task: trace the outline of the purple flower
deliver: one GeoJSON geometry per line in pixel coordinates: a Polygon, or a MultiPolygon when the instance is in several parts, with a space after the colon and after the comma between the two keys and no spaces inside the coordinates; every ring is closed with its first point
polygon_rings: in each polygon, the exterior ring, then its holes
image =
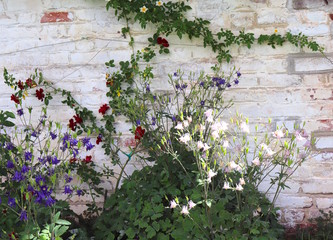
{"type": "Polygon", "coordinates": [[[21,172],[15,171],[14,175],[12,179],[14,181],[19,182],[23,181],[25,177],[23,176],[21,172]]]}
{"type": "Polygon", "coordinates": [[[25,153],[25,160],[27,161],[31,161],[32,157],[32,153],[28,151],[26,152],[25,153]]]}
{"type": "Polygon", "coordinates": [[[76,191],[78,196],[82,196],[83,195],[83,191],[80,189],[79,189],[76,191]]]}
{"type": "Polygon", "coordinates": [[[20,221],[27,221],[27,212],[23,210],[22,209],[20,216],[20,221]]]}
{"type": "Polygon", "coordinates": [[[219,83],[220,85],[224,85],[226,81],[224,80],[226,79],[219,79],[219,83]]]}
{"type": "Polygon", "coordinates": [[[66,194],[70,194],[74,191],[69,187],[71,186],[66,185],[64,189],[64,193],[66,194]]]}
{"type": "Polygon", "coordinates": [[[21,171],[23,174],[28,172],[30,168],[28,166],[24,165],[23,164],[21,171]]]}
{"type": "Polygon", "coordinates": [[[146,86],[146,90],[149,94],[150,90],[150,87],[148,83],[146,86]]]}
{"type": "Polygon", "coordinates": [[[93,147],[94,148],[95,145],[94,145],[89,142],[89,143],[86,144],[86,151],[90,151],[93,147]]]}
{"type": "Polygon", "coordinates": [[[21,116],[24,114],[23,111],[23,109],[18,109],[17,112],[18,115],[21,116]]]}
{"type": "Polygon", "coordinates": [[[155,126],[156,124],[156,118],[154,117],[152,117],[152,125],[155,126]]]}
{"type": "Polygon", "coordinates": [[[76,139],[71,139],[70,142],[71,147],[72,146],[76,146],[78,142],[78,140],[76,139]]]}
{"type": "Polygon", "coordinates": [[[17,207],[16,206],[16,203],[15,198],[11,198],[9,195],[8,200],[8,205],[13,208],[17,207]]]}
{"type": "Polygon", "coordinates": [[[157,98],[154,94],[153,99],[155,102],[157,98]]]}
{"type": "Polygon", "coordinates": [[[49,207],[50,206],[54,205],[56,201],[50,196],[48,196],[45,200],[45,205],[49,207]]]}
{"type": "Polygon", "coordinates": [[[230,88],[231,86],[231,84],[229,83],[227,83],[227,87],[230,88]]]}
{"type": "Polygon", "coordinates": [[[37,132],[35,131],[33,131],[31,135],[31,136],[36,137],[37,137],[37,132]]]}
{"type": "Polygon", "coordinates": [[[239,80],[237,79],[235,79],[234,82],[236,85],[239,84],[239,80]]]}
{"type": "Polygon", "coordinates": [[[90,138],[89,137],[85,137],[81,140],[84,146],[86,146],[89,142],[90,144],[90,138]]]}
{"type": "Polygon", "coordinates": [[[67,183],[69,183],[74,179],[66,174],[65,177],[65,182],[67,183]]]}
{"type": "Polygon", "coordinates": [[[7,142],[6,145],[6,149],[10,151],[11,149],[12,151],[14,147],[13,143],[9,142],[7,142]]]}
{"type": "Polygon", "coordinates": [[[60,163],[60,159],[59,161],[56,156],[53,156],[52,159],[52,164],[55,165],[59,164],[60,163]]]}
{"type": "Polygon", "coordinates": [[[201,106],[204,106],[205,105],[205,101],[203,100],[200,102],[201,106]]]}
{"type": "Polygon", "coordinates": [[[57,134],[56,134],[52,132],[50,132],[51,139],[53,140],[57,138],[57,134]]]}
{"type": "Polygon", "coordinates": [[[174,72],[174,76],[177,77],[178,76],[177,72],[174,72]]]}
{"type": "Polygon", "coordinates": [[[41,185],[41,182],[45,183],[45,178],[40,175],[37,175],[35,178],[36,183],[39,185],[41,185]]]}
{"type": "Polygon", "coordinates": [[[30,192],[34,192],[34,188],[30,185],[28,185],[27,190],[30,192]]]}
{"type": "Polygon", "coordinates": [[[136,120],[136,125],[139,126],[140,126],[141,123],[139,119],[136,120]]]}
{"type": "Polygon", "coordinates": [[[10,160],[8,160],[7,163],[6,167],[9,169],[11,169],[15,167],[13,162],[10,160]]]}
{"type": "Polygon", "coordinates": [[[187,84],[182,84],[181,89],[186,89],[187,88],[187,84]]]}
{"type": "Polygon", "coordinates": [[[173,115],[172,117],[172,121],[175,122],[176,120],[176,116],[173,115]]]}
{"type": "Polygon", "coordinates": [[[219,79],[221,79],[217,77],[213,77],[212,80],[214,82],[218,82],[219,79]]]}
{"type": "Polygon", "coordinates": [[[181,88],[179,84],[176,84],[175,86],[178,91],[180,88],[181,88]]]}
{"type": "Polygon", "coordinates": [[[204,87],[204,82],[202,82],[204,81],[200,82],[200,86],[203,87],[204,87]]]}
{"type": "Polygon", "coordinates": [[[241,74],[238,70],[237,72],[237,77],[240,77],[241,75],[241,74]]]}

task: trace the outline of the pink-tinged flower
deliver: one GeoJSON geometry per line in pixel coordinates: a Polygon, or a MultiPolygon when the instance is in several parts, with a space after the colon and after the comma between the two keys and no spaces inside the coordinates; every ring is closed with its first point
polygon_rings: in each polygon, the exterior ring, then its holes
{"type": "Polygon", "coordinates": [[[310,148],[311,146],[311,141],[309,140],[307,140],[303,146],[307,148],[310,148]]]}
{"type": "Polygon", "coordinates": [[[202,141],[198,141],[197,143],[197,147],[200,151],[203,147],[204,149],[204,145],[202,141]]]}
{"type": "Polygon", "coordinates": [[[295,136],[297,141],[300,142],[306,140],[301,134],[299,131],[296,131],[295,136]]]}
{"type": "Polygon", "coordinates": [[[189,215],[189,211],[187,206],[183,206],[181,212],[181,214],[185,215],[189,215]]]}
{"type": "Polygon", "coordinates": [[[213,109],[208,109],[208,110],[204,112],[204,113],[206,117],[206,121],[209,122],[213,122],[213,114],[212,116],[213,112],[213,109]]]}
{"type": "Polygon", "coordinates": [[[180,137],[179,140],[181,142],[185,143],[185,144],[191,140],[191,137],[189,133],[186,133],[186,134],[180,137]]]}
{"type": "Polygon", "coordinates": [[[268,148],[266,150],[266,154],[269,156],[271,156],[275,154],[274,150],[273,152],[272,149],[268,148]]]}
{"type": "Polygon", "coordinates": [[[180,122],[179,121],[175,127],[175,129],[179,130],[183,130],[184,128],[183,129],[183,124],[180,122]]]}
{"type": "Polygon", "coordinates": [[[245,181],[244,178],[240,178],[239,182],[240,180],[239,184],[241,185],[245,185],[245,181]]]}
{"type": "Polygon", "coordinates": [[[186,120],[183,121],[184,128],[187,128],[189,126],[189,122],[186,120]]]}
{"type": "Polygon", "coordinates": [[[178,205],[175,200],[171,200],[173,201],[170,201],[170,208],[173,209],[177,207],[178,205]]]}
{"type": "Polygon", "coordinates": [[[229,182],[224,182],[223,190],[224,189],[226,190],[231,189],[230,184],[229,182]]]}
{"type": "Polygon", "coordinates": [[[229,166],[231,170],[237,169],[239,167],[238,163],[237,165],[234,161],[230,161],[232,162],[229,162],[229,166]]]}
{"type": "Polygon", "coordinates": [[[217,175],[217,172],[214,172],[214,171],[210,169],[207,175],[207,180],[210,184],[211,180],[211,178],[217,175]]]}
{"type": "Polygon", "coordinates": [[[188,116],[187,119],[190,124],[192,121],[192,117],[190,116],[188,116]]]}
{"type": "Polygon", "coordinates": [[[237,184],[235,189],[238,191],[242,191],[243,189],[242,185],[241,184],[237,184]]]}
{"type": "Polygon", "coordinates": [[[191,199],[188,203],[188,206],[189,210],[195,207],[196,205],[191,199]]]}
{"type": "Polygon", "coordinates": [[[259,166],[260,165],[260,161],[258,157],[256,157],[252,162],[255,166],[259,166]]]}
{"type": "Polygon", "coordinates": [[[278,139],[280,139],[284,137],[284,134],[282,130],[277,130],[271,134],[278,139]]]}
{"type": "Polygon", "coordinates": [[[226,139],[224,142],[223,140],[223,145],[222,145],[224,148],[228,148],[229,147],[229,143],[226,139]]]}
{"type": "Polygon", "coordinates": [[[201,124],[199,126],[198,124],[198,129],[201,133],[202,132],[206,129],[205,125],[201,124]]]}
{"type": "Polygon", "coordinates": [[[242,122],[240,126],[241,130],[246,133],[250,133],[250,130],[249,125],[244,122],[242,122]]]}
{"type": "Polygon", "coordinates": [[[204,151],[206,151],[210,149],[211,147],[206,143],[204,143],[203,150],[204,151]]]}
{"type": "Polygon", "coordinates": [[[220,131],[225,132],[228,128],[228,123],[227,123],[223,121],[215,123],[214,123],[211,128],[212,128],[213,131],[220,131]]]}
{"type": "Polygon", "coordinates": [[[219,138],[219,132],[217,131],[213,131],[211,134],[214,140],[218,138],[219,138]]]}

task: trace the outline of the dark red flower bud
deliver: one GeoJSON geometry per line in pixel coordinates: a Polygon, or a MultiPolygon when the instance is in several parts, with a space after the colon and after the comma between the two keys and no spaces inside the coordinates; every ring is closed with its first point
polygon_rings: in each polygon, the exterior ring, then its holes
{"type": "Polygon", "coordinates": [[[75,131],[76,127],[76,122],[72,119],[69,120],[69,125],[68,125],[71,130],[74,131],[75,131]]]}
{"type": "Polygon", "coordinates": [[[38,99],[39,100],[43,101],[43,100],[45,96],[43,92],[45,91],[41,88],[38,90],[36,90],[36,96],[38,99]]]}
{"type": "Polygon", "coordinates": [[[76,124],[81,124],[83,121],[81,117],[77,114],[73,116],[76,122],[76,124]]]}
{"type": "Polygon", "coordinates": [[[18,97],[13,94],[11,96],[11,100],[15,102],[16,104],[20,104],[20,101],[18,97]]]}
{"type": "Polygon", "coordinates": [[[100,112],[103,116],[110,107],[106,104],[105,104],[101,106],[99,110],[99,114],[100,112]]]}
{"type": "Polygon", "coordinates": [[[138,126],[135,131],[135,139],[140,141],[143,136],[144,136],[145,130],[144,128],[143,130],[141,126],[138,126]]]}

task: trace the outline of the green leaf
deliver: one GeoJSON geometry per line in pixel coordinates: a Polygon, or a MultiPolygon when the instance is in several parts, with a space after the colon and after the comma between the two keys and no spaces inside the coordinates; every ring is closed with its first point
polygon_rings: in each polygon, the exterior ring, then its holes
{"type": "Polygon", "coordinates": [[[131,239],[133,239],[135,236],[135,232],[132,228],[128,228],[125,232],[127,236],[131,239]]]}
{"type": "Polygon", "coordinates": [[[71,225],[71,223],[69,221],[61,219],[60,219],[56,221],[56,224],[63,225],[71,225]]]}
{"type": "Polygon", "coordinates": [[[156,231],[150,226],[148,226],[146,230],[148,239],[150,239],[156,235],[156,231]]]}

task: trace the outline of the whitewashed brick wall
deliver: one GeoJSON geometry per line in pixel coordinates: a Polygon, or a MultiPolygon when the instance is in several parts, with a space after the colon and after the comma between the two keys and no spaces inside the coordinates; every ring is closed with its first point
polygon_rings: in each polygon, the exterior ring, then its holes
{"type": "MultiPolygon", "coordinates": [[[[282,207],[282,220],[289,224],[300,223],[309,218],[317,216],[320,209],[328,210],[333,208],[333,65],[321,55],[286,44],[274,50],[267,46],[255,46],[249,50],[244,47],[234,47],[231,52],[235,57],[232,63],[241,69],[243,77],[238,87],[230,91],[227,96],[234,98],[236,108],[253,120],[259,117],[271,117],[277,125],[285,122],[289,125],[299,122],[305,121],[308,132],[313,132],[320,139],[316,149],[321,153],[303,165],[290,183],[291,189],[286,190],[281,196],[277,204],[282,207]]],[[[118,61],[128,59],[131,53],[126,39],[119,32],[125,23],[118,22],[112,11],[105,11],[105,0],[0,0],[0,68],[5,67],[19,79],[24,79],[37,67],[44,73],[45,78],[58,86],[72,91],[76,99],[97,114],[99,106],[107,101],[105,94],[105,62],[111,59],[118,61]]],[[[187,15],[205,18],[212,22],[212,31],[222,28],[251,31],[257,36],[261,34],[272,34],[276,28],[280,34],[289,31],[293,33],[302,32],[312,37],[325,47],[327,56],[333,60],[333,0],[326,0],[190,0],[193,10],[187,15]]],[[[180,40],[175,36],[168,36],[171,54],[157,57],[152,64],[158,78],[154,84],[156,90],[165,88],[165,77],[179,68],[185,71],[209,71],[211,65],[215,63],[214,54],[208,49],[204,49],[200,40],[180,40]]],[[[67,123],[74,113],[61,106],[59,101],[52,104],[51,111],[55,119],[67,123]]],[[[135,46],[138,50],[145,46],[147,37],[151,33],[152,25],[143,31],[136,25],[131,29],[137,42],[135,46]]],[[[0,109],[12,109],[14,105],[10,101],[11,90],[0,80],[0,109]]],[[[95,149],[95,161],[101,162],[108,161],[100,149],[95,149]]],[[[131,144],[131,134],[125,134],[122,144],[126,145],[131,144]]],[[[74,203],[78,209],[83,201],[74,203]]],[[[128,127],[121,126],[125,132],[128,127]]]]}

